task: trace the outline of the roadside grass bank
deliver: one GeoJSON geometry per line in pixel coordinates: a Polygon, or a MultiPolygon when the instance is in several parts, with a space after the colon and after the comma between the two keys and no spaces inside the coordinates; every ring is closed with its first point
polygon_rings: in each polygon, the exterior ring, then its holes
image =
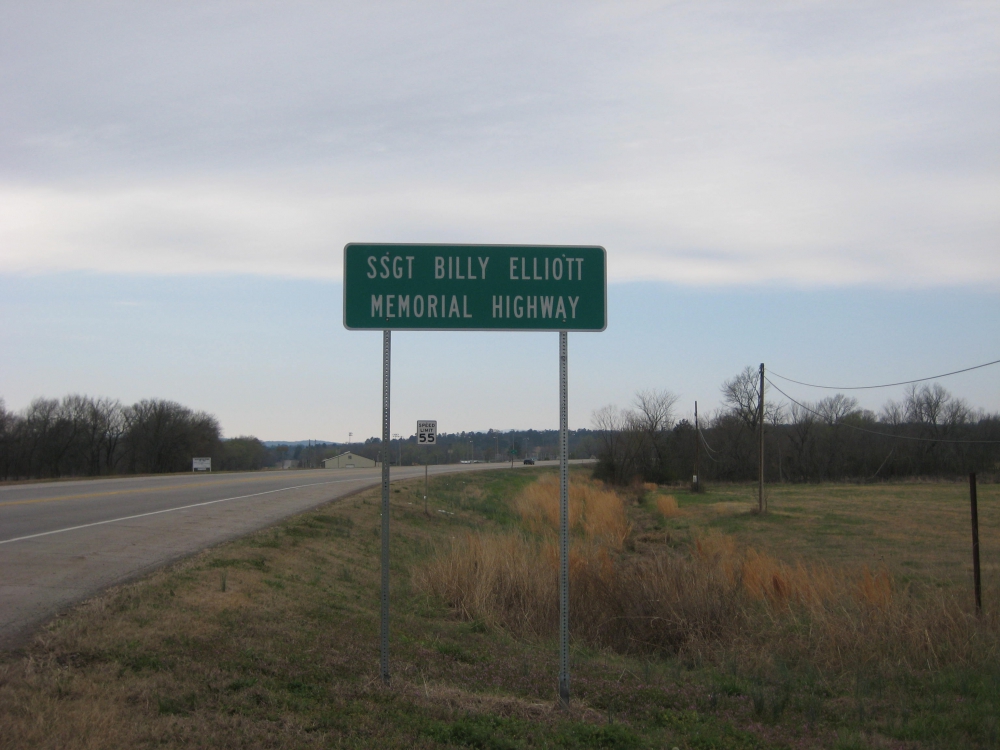
{"type": "MultiPolygon", "coordinates": [[[[788,540],[813,535],[826,488],[847,514],[880,512],[869,498],[860,511],[831,487],[809,487],[801,515],[773,518],[711,508],[714,503],[746,503],[739,486],[697,497],[676,489],[644,488],[627,498],[586,481],[587,470],[573,471],[573,709],[567,717],[555,709],[553,489],[554,471],[542,468],[433,477],[426,515],[422,479],[392,485],[392,687],[382,688],[378,676],[379,489],[370,490],[285,522],[98,597],[50,624],[25,652],[0,658],[0,748],[206,747],[741,748],[917,748],[997,746],[1000,708],[996,592],[986,591],[987,613],[979,620],[946,590],[912,596],[893,567],[857,561],[836,548],[829,557],[796,555],[788,540]],[[849,633],[831,601],[844,607],[870,629],[849,633]],[[821,630],[836,625],[842,654],[833,657],[821,630]],[[911,628],[898,644],[892,634],[901,621],[911,628]]],[[[994,487],[980,488],[981,516],[994,515],[1000,504],[994,487]]],[[[938,551],[914,549],[914,559],[936,558],[938,551]]]]}

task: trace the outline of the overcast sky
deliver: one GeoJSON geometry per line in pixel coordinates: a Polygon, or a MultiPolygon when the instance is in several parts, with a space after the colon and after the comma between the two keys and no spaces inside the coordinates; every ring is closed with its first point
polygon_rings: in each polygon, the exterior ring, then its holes
{"type": "MultiPolygon", "coordinates": [[[[246,431],[277,440],[378,432],[378,335],[344,332],[339,311],[342,246],[351,241],[601,244],[607,248],[611,288],[608,332],[578,337],[571,426],[585,426],[594,407],[626,402],[636,388],[663,387],[714,406],[722,379],[767,357],[803,370],[788,374],[826,382],[919,377],[1000,357],[1000,9],[996,2],[609,3],[27,3],[0,0],[0,301],[0,394],[13,409],[35,397],[81,390],[97,395],[174,398],[218,414],[228,435],[246,431]],[[313,400],[343,389],[366,395],[316,410],[313,400]],[[792,339],[748,323],[767,319],[797,332],[792,339]],[[87,320],[90,344],[66,341],[87,320]]],[[[450,430],[555,426],[555,335],[409,335],[417,355],[456,373],[413,394],[399,381],[399,431],[412,432],[411,415],[434,409],[450,430]],[[486,396],[511,388],[510,363],[525,374],[515,403],[485,405],[486,396]]],[[[1000,410],[1000,378],[995,374],[943,384],[981,406],[1000,410]]]]}

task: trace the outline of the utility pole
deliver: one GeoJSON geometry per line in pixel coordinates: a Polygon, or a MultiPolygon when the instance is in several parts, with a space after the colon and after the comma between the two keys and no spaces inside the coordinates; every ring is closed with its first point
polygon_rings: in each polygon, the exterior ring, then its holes
{"type": "Polygon", "coordinates": [[[759,390],[758,413],[758,448],[759,464],[758,468],[759,474],[759,497],[758,512],[762,514],[765,510],[764,487],[764,391],[765,365],[761,362],[759,370],[759,390]]]}
{"type": "Polygon", "coordinates": [[[694,475],[692,486],[694,492],[700,492],[700,438],[698,412],[698,405],[696,400],[694,407],[695,427],[695,452],[694,475]]]}

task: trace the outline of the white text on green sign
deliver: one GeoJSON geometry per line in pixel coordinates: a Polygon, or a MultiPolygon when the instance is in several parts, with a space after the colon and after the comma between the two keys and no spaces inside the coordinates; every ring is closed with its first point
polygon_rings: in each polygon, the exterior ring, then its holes
{"type": "Polygon", "coordinates": [[[592,246],[417,245],[351,244],[344,249],[344,323],[349,329],[456,330],[563,330],[600,331],[606,327],[606,254],[603,248],[592,246]]]}

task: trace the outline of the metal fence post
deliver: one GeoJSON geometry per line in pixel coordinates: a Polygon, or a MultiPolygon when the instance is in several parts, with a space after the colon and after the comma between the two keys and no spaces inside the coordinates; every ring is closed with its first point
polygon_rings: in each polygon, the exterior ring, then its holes
{"type": "Polygon", "coordinates": [[[980,563],[980,551],[976,475],[973,471],[969,476],[970,482],[970,497],[972,530],[973,554],[974,591],[976,614],[982,614],[981,574],[980,563]]]}

